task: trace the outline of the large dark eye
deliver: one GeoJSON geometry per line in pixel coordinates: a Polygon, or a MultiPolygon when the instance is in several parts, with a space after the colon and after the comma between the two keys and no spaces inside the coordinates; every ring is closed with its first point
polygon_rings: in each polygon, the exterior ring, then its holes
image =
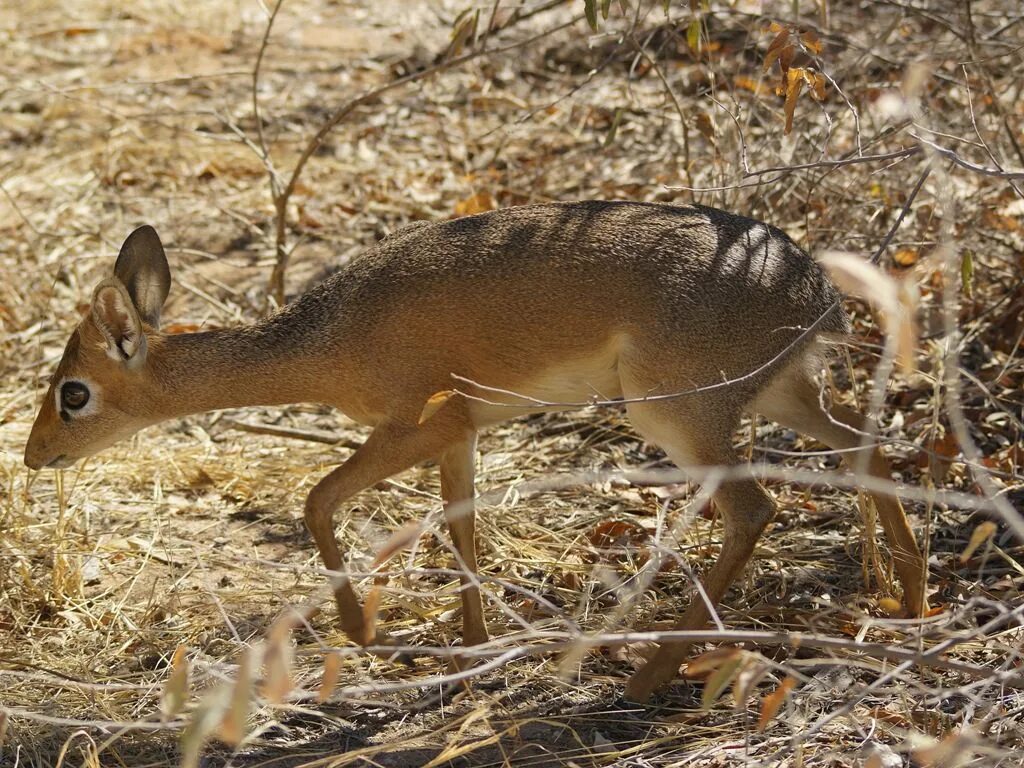
{"type": "Polygon", "coordinates": [[[82,408],[88,403],[90,396],[89,390],[84,384],[74,381],[70,381],[63,384],[61,390],[61,399],[62,407],[71,410],[77,410],[82,408]]]}

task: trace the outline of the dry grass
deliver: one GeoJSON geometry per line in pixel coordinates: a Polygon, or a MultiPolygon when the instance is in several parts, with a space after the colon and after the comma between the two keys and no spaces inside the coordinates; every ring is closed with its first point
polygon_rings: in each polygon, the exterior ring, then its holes
{"type": "MultiPolygon", "coordinates": [[[[618,411],[538,417],[490,431],[481,442],[480,488],[496,491],[481,504],[479,526],[493,653],[521,652],[477,677],[472,690],[438,699],[435,681],[459,635],[458,580],[439,520],[436,470],[422,467],[362,494],[338,516],[338,533],[354,572],[364,572],[391,534],[409,521],[428,519],[431,528],[391,564],[378,619],[394,637],[420,651],[413,668],[352,651],[334,623],[314,549],[300,519],[303,494],[365,434],[324,407],[299,406],[200,416],[153,428],[69,471],[29,473],[20,458],[38,399],[71,325],[129,228],[144,221],[156,224],[168,244],[177,282],[166,315],[180,329],[233,324],[259,315],[274,254],[266,170],[237,134],[255,137],[249,78],[267,18],[257,3],[77,3],[66,8],[28,0],[0,15],[0,501],[0,766],[163,765],[181,760],[180,732],[210,711],[279,616],[318,601],[329,609],[271,648],[289,648],[294,686],[281,704],[256,685],[240,746],[205,746],[206,765],[546,765],[889,764],[898,752],[925,764],[1016,765],[1024,742],[1024,695],[1020,694],[1022,547],[1003,527],[964,563],[958,559],[978,522],[990,516],[985,489],[1022,508],[1021,203],[1005,181],[937,170],[894,243],[922,292],[921,374],[896,377],[882,419],[895,467],[919,497],[907,507],[930,539],[932,584],[941,612],[922,624],[885,618],[879,601],[895,593],[883,542],[862,529],[852,491],[815,485],[795,469],[835,470],[831,454],[790,455],[816,446],[764,423],[736,437],[764,466],[782,511],[720,613],[728,629],[796,633],[842,641],[830,648],[777,641],[755,644],[770,672],[748,699],[702,707],[698,684],[678,682],[648,709],[615,698],[643,649],[606,638],[567,666],[556,649],[582,632],[662,629],[686,605],[690,568],[703,568],[720,545],[720,529],[685,485],[661,486],[621,477],[622,470],[659,465],[661,454],[636,439],[618,411]],[[973,299],[957,294],[964,407],[981,463],[946,437],[951,422],[940,396],[944,357],[940,301],[959,285],[940,260],[943,243],[974,253],[973,299]],[[668,529],[681,531],[663,550],[682,553],[626,611],[630,580],[668,529]],[[943,668],[899,667],[878,648],[926,649],[953,638],[943,668]],[[338,446],[241,431],[231,419],[337,434],[338,446]],[[798,682],[776,722],[758,733],[759,699],[789,675],[798,682]],[[187,662],[191,683],[179,712],[162,715],[176,647],[187,662]],[[325,703],[318,700],[327,654],[338,658],[338,683],[325,703]],[[856,640],[881,644],[855,653],[856,640]],[[555,489],[530,495],[531,482],[555,489]]],[[[602,37],[589,50],[582,25],[388,95],[337,129],[308,167],[289,213],[296,247],[290,291],[409,220],[448,217],[474,195],[491,195],[501,205],[571,198],[691,199],[662,185],[684,184],[684,131],[694,185],[721,186],[738,182],[740,141],[733,122],[702,90],[710,79],[758,78],[766,41],[755,18],[718,9],[713,63],[699,63],[669,38],[642,38],[687,109],[711,117],[717,148],[690,122],[683,127],[658,77],[602,37]]],[[[428,63],[445,45],[458,5],[286,0],[268,49],[260,95],[275,164],[287,169],[314,130],[343,99],[428,63]]],[[[784,227],[806,246],[875,249],[920,172],[919,158],[899,164],[812,170],[762,187],[698,194],[700,202],[748,211],[784,227]]],[[[904,25],[867,55],[835,43],[832,76],[858,104],[866,153],[899,149],[899,141],[866,146],[885,129],[870,92],[898,87],[904,62],[927,50],[944,56],[929,100],[931,124],[974,141],[953,146],[986,167],[956,75],[965,43],[934,19],[877,2],[869,23],[904,25]]],[[[854,122],[840,98],[799,104],[795,139],[781,137],[782,99],[739,87],[731,94],[753,169],[816,160],[827,139],[831,158],[856,149],[854,122]]],[[[990,76],[1002,115],[975,84],[979,131],[1009,166],[1022,167],[1010,150],[1024,120],[1012,83],[1021,73],[1021,22],[984,43],[1009,66],[990,76]]],[[[867,402],[881,336],[862,312],[851,367],[836,365],[838,382],[867,402]]],[[[1020,12],[1012,3],[974,3],[977,29],[991,32],[1020,12]]],[[[560,9],[509,29],[503,40],[523,39],[570,17],[560,9]]],[[[835,12],[836,40],[861,40],[856,24],[835,12]]]]}

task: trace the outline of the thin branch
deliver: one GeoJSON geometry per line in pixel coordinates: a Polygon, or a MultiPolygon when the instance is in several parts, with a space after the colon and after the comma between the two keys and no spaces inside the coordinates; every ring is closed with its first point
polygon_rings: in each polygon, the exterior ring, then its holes
{"type": "Polygon", "coordinates": [[[252,72],[252,105],[261,157],[268,171],[270,179],[272,198],[276,198],[280,190],[280,179],[271,159],[268,147],[265,140],[259,102],[258,90],[261,67],[268,44],[274,23],[284,0],[277,0],[268,20],[252,72]]]}
{"type": "Polygon", "coordinates": [[[931,165],[929,163],[919,178],[903,206],[896,220],[870,260],[871,264],[878,264],[882,255],[894,237],[902,222],[909,211],[915,198],[932,171],[931,165]]]}
{"type": "Polygon", "coordinates": [[[961,158],[956,152],[911,132],[914,138],[938,154],[948,158],[955,164],[974,173],[995,178],[1008,179],[1024,179],[1024,171],[1009,171],[977,165],[961,158]]]}

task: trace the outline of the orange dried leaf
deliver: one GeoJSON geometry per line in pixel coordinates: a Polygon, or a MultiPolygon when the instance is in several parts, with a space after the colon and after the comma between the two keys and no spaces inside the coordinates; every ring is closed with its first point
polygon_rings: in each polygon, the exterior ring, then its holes
{"type": "Polygon", "coordinates": [[[590,542],[595,548],[604,549],[618,546],[639,545],[645,542],[649,537],[649,532],[638,524],[626,521],[616,520],[605,520],[597,524],[588,535],[590,542]]]}
{"type": "Polygon", "coordinates": [[[700,112],[696,117],[695,122],[698,130],[710,143],[714,144],[715,142],[714,127],[710,118],[706,113],[700,112]]]}
{"type": "Polygon", "coordinates": [[[170,323],[161,329],[163,333],[174,335],[176,334],[189,333],[193,333],[200,330],[202,326],[192,323],[170,323]]]}
{"type": "Polygon", "coordinates": [[[458,393],[452,390],[444,390],[431,395],[427,400],[422,410],[417,423],[421,425],[429,419],[453,396],[458,393]]]}
{"type": "Polygon", "coordinates": [[[245,728],[249,712],[250,697],[252,692],[252,670],[253,666],[251,651],[247,650],[244,654],[240,662],[228,705],[218,731],[218,736],[224,743],[235,746],[240,743],[245,734],[245,728]]]}
{"type": "Polygon", "coordinates": [[[323,703],[327,701],[337,685],[341,664],[341,658],[339,654],[335,653],[330,653],[325,658],[323,675],[317,698],[319,703],[323,703]]]}
{"type": "Polygon", "coordinates": [[[758,654],[747,654],[747,662],[739,672],[733,687],[734,708],[737,712],[744,709],[748,700],[756,688],[768,673],[770,668],[765,659],[758,654]]]}
{"type": "Polygon", "coordinates": [[[412,521],[407,523],[393,533],[378,552],[371,567],[377,568],[398,552],[408,547],[417,540],[422,531],[419,521],[412,521]]]}
{"type": "Polygon", "coordinates": [[[893,262],[902,267],[909,267],[915,265],[919,259],[920,253],[918,248],[899,248],[893,255],[893,262]]]}
{"type": "Polygon", "coordinates": [[[959,557],[960,563],[965,563],[969,560],[976,550],[989,541],[994,536],[998,529],[996,524],[991,521],[984,521],[975,527],[972,533],[969,541],[966,547],[959,557]]]}
{"type": "Polygon", "coordinates": [[[700,655],[688,662],[685,673],[687,678],[697,678],[714,670],[723,664],[731,662],[741,657],[744,653],[743,649],[735,647],[724,647],[711,650],[700,655]]]}
{"type": "Polygon", "coordinates": [[[771,89],[766,83],[746,76],[739,75],[734,77],[733,83],[735,87],[746,90],[758,95],[769,93],[771,89]]]}
{"type": "Polygon", "coordinates": [[[376,635],[376,630],[383,590],[379,584],[375,584],[368,593],[362,609],[364,621],[363,627],[364,631],[363,642],[368,645],[372,642],[376,635]]]}
{"type": "Polygon", "coordinates": [[[889,616],[898,616],[902,611],[903,607],[901,602],[891,597],[887,597],[879,599],[878,604],[880,609],[889,616]]]}
{"type": "Polygon", "coordinates": [[[757,727],[757,732],[764,732],[768,725],[777,715],[791,690],[795,687],[797,680],[791,676],[783,680],[777,688],[773,692],[762,699],[761,711],[757,727]]]}
{"type": "Polygon", "coordinates": [[[705,682],[702,697],[702,705],[704,709],[709,709],[733,682],[739,673],[745,661],[745,656],[741,651],[732,658],[720,664],[705,682]]]}
{"type": "Polygon", "coordinates": [[[916,370],[915,354],[918,344],[918,327],[915,319],[919,300],[919,292],[915,283],[910,280],[903,280],[897,284],[897,296],[899,307],[899,313],[889,321],[896,325],[895,330],[889,332],[895,333],[897,341],[896,347],[897,363],[906,374],[916,370]]]}
{"type": "Polygon", "coordinates": [[[932,454],[928,465],[930,474],[933,480],[938,484],[944,483],[954,460],[960,453],[959,442],[951,431],[946,431],[941,438],[933,440],[930,449],[932,454]]]}
{"type": "Polygon", "coordinates": [[[496,209],[498,207],[497,202],[491,193],[484,191],[475,194],[462,200],[457,202],[455,206],[455,212],[457,216],[465,216],[472,215],[496,209]]]}
{"type": "Polygon", "coordinates": [[[165,719],[172,717],[182,710],[186,702],[189,688],[189,665],[185,653],[185,646],[179,644],[173,653],[171,663],[171,672],[161,698],[161,711],[165,719]]]}
{"type": "Polygon", "coordinates": [[[293,682],[291,676],[291,661],[292,651],[288,634],[271,632],[263,656],[264,675],[262,689],[263,696],[272,704],[280,704],[293,688],[293,682]]]}
{"type": "Polygon", "coordinates": [[[784,108],[786,120],[784,132],[788,135],[792,132],[793,118],[796,104],[799,94],[803,87],[805,81],[802,75],[803,70],[798,68],[789,69],[786,75],[786,92],[784,108]]]}
{"type": "Polygon", "coordinates": [[[190,715],[189,721],[181,736],[179,765],[183,768],[199,768],[201,751],[210,734],[214,732],[222,721],[227,703],[227,689],[221,685],[210,690],[200,701],[190,715]]]}
{"type": "Polygon", "coordinates": [[[813,30],[805,30],[800,34],[800,38],[805,48],[815,56],[820,55],[823,49],[823,45],[813,30]]]}
{"type": "Polygon", "coordinates": [[[809,69],[802,70],[804,80],[809,87],[809,91],[812,97],[817,101],[823,101],[826,97],[825,89],[826,79],[822,73],[809,69]]]}
{"type": "MultiPolygon", "coordinates": [[[[776,36],[769,45],[764,62],[764,71],[768,71],[773,63],[778,59],[784,71],[788,68],[788,64],[783,64],[783,55],[788,48],[791,52],[792,45],[789,41],[790,31],[788,28],[781,28],[776,36]]],[[[790,51],[789,62],[793,59],[790,51]]]]}

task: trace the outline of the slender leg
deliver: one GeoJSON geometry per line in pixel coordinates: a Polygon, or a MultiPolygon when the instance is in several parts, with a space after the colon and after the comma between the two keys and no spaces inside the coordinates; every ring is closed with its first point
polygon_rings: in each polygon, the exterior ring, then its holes
{"type": "MultiPolygon", "coordinates": [[[[927,592],[927,563],[920,551],[900,500],[895,495],[879,492],[871,492],[884,532],[892,550],[893,564],[904,590],[904,599],[908,613],[912,616],[922,616],[928,611],[927,592]]],[[[891,482],[891,471],[887,461],[875,445],[868,449],[867,473],[884,482],[891,482]]],[[[846,406],[832,405],[831,414],[837,421],[859,431],[865,431],[868,426],[863,415],[846,406]]],[[[845,460],[852,470],[859,471],[858,462],[861,458],[857,453],[845,455],[845,460]]],[[[836,448],[854,448],[854,444],[833,442],[822,437],[822,441],[836,448]]],[[[855,435],[856,440],[859,445],[862,437],[855,435]]],[[[831,420],[828,425],[833,428],[837,426],[831,420]]]]}
{"type": "MultiPolygon", "coordinates": [[[[390,422],[380,424],[363,445],[354,452],[345,463],[323,478],[310,492],[305,504],[305,520],[327,569],[337,572],[341,570],[343,562],[334,531],[333,514],[340,504],[358,492],[409,467],[439,455],[452,443],[465,437],[466,427],[457,411],[450,409],[440,412],[420,427],[390,422]]],[[[333,583],[341,628],[356,644],[365,645],[372,642],[359,600],[348,578],[339,572],[333,583]]]]}
{"type": "MultiPolygon", "coordinates": [[[[822,408],[817,387],[804,377],[788,377],[759,397],[755,407],[768,418],[807,434],[837,450],[842,450],[844,460],[854,472],[863,472],[876,479],[892,482],[888,463],[875,444],[865,445],[862,433],[868,431],[869,425],[866,417],[850,407],[833,404],[828,413],[822,408]]],[[[889,493],[868,492],[878,511],[880,521],[891,548],[895,569],[903,587],[906,607],[910,615],[921,616],[928,610],[927,595],[927,564],[919,549],[899,498],[889,493]]]]}
{"type": "Polygon", "coordinates": [[[469,572],[460,575],[463,618],[463,645],[468,646],[487,642],[488,635],[479,588],[469,576],[478,572],[475,538],[474,482],[476,439],[474,435],[451,446],[442,456],[440,462],[441,489],[445,507],[445,514],[455,549],[461,559],[463,568],[469,572]]]}
{"type": "MultiPolygon", "coordinates": [[[[717,605],[733,582],[741,573],[752,555],[759,536],[775,513],[775,502],[753,479],[730,482],[722,486],[713,497],[722,517],[724,525],[722,550],[716,562],[703,581],[703,587],[712,606],[717,605]]],[[[653,657],[629,679],[624,695],[628,700],[642,702],[649,698],[656,688],[672,679],[689,653],[689,643],[673,643],[659,646],[653,657]]],[[[705,626],[709,618],[709,605],[698,595],[694,595],[690,606],[676,626],[676,630],[697,630],[705,626]]]]}

